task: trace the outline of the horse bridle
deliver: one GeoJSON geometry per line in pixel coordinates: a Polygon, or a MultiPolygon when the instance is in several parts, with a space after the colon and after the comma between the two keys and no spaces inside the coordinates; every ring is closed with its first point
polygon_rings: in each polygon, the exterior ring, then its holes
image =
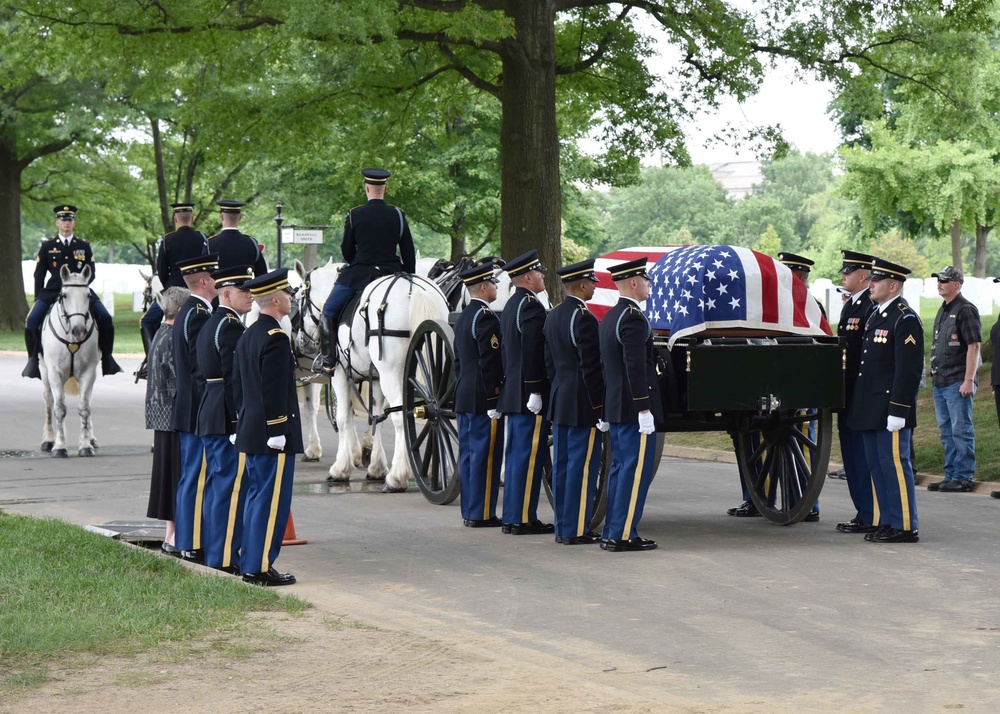
{"type": "Polygon", "coordinates": [[[70,319],[78,316],[83,317],[87,332],[80,341],[66,339],[55,330],[53,320],[49,319],[48,322],[50,331],[57,340],[66,346],[70,354],[70,365],[69,376],[75,375],[75,356],[81,345],[85,343],[92,335],[96,324],[91,315],[89,309],[83,313],[66,313],[62,290],[73,288],[89,290],[89,286],[83,285],[63,285],[57,303],[59,307],[59,320],[67,335],[72,335],[72,329],[70,325],[70,319]]]}
{"type": "MultiPolygon", "coordinates": [[[[319,336],[318,332],[321,328],[322,308],[311,302],[311,277],[315,268],[307,273],[301,290],[299,294],[298,307],[298,313],[292,321],[293,329],[297,329],[300,336],[295,343],[296,349],[300,348],[300,342],[307,339],[315,351],[296,356],[311,357],[319,353],[319,336]],[[316,340],[306,329],[305,318],[307,314],[315,324],[317,329],[316,340]]],[[[303,353],[306,348],[302,347],[303,353]]]]}

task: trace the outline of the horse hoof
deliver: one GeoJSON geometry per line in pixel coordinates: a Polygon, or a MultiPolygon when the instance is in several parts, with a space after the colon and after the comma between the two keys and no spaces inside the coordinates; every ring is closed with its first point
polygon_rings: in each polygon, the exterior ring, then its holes
{"type": "Polygon", "coordinates": [[[79,450],[78,455],[81,457],[92,457],[96,454],[93,449],[88,447],[89,448],[83,448],[79,450]]]}
{"type": "Polygon", "coordinates": [[[328,476],[326,480],[328,484],[332,484],[339,483],[337,484],[349,483],[349,477],[336,477],[332,476],[328,476]]]}
{"type": "Polygon", "coordinates": [[[41,444],[41,451],[47,453],[52,451],[55,442],[47,441],[41,444]]]}
{"type": "Polygon", "coordinates": [[[366,474],[366,480],[371,482],[376,481],[385,481],[385,475],[377,476],[379,475],[366,474]]]}
{"type": "Polygon", "coordinates": [[[381,490],[382,493],[402,493],[406,491],[406,487],[391,487],[386,483],[381,490]]]}
{"type": "Polygon", "coordinates": [[[316,457],[303,456],[302,461],[303,462],[318,462],[320,458],[316,457]]]}
{"type": "Polygon", "coordinates": [[[91,438],[90,443],[91,447],[95,450],[98,449],[98,444],[95,439],[91,438]]]}
{"type": "Polygon", "coordinates": [[[68,455],[66,449],[55,449],[51,451],[51,456],[55,458],[68,458],[68,455]]]}
{"type": "Polygon", "coordinates": [[[371,461],[372,448],[367,446],[362,448],[361,467],[366,468],[370,465],[371,461]]]}

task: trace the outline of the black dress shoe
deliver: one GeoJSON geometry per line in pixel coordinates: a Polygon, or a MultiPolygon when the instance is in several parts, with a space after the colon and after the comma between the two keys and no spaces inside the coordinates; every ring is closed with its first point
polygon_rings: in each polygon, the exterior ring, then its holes
{"type": "Polygon", "coordinates": [[[502,523],[500,519],[494,516],[488,519],[477,520],[475,519],[463,519],[464,526],[472,528],[493,527],[501,527],[502,523]]]}
{"type": "Polygon", "coordinates": [[[803,518],[803,522],[819,522],[820,518],[820,515],[818,511],[813,510],[803,518]]]}
{"type": "Polygon", "coordinates": [[[601,543],[601,548],[610,552],[633,551],[642,551],[651,550],[657,548],[657,543],[652,540],[636,537],[628,540],[607,540],[601,543]]]}
{"type": "Polygon", "coordinates": [[[886,530],[875,533],[872,542],[879,543],[915,543],[919,541],[919,534],[917,530],[904,530],[892,528],[887,528],[886,530]]]}
{"type": "Polygon", "coordinates": [[[1000,499],[1000,491],[992,491],[990,495],[991,497],[996,499],[1000,499]]]}
{"type": "Polygon", "coordinates": [[[181,558],[181,551],[173,545],[165,542],[161,543],[161,551],[166,554],[174,557],[181,558]]]}
{"type": "Polygon", "coordinates": [[[195,550],[185,550],[180,552],[180,556],[183,560],[197,564],[204,564],[204,551],[200,548],[195,550]]]}
{"type": "Polygon", "coordinates": [[[502,533],[515,535],[534,534],[545,534],[554,532],[554,526],[551,524],[546,524],[539,520],[535,520],[524,524],[502,524],[502,533]]]}
{"type": "Polygon", "coordinates": [[[738,517],[758,517],[761,515],[754,503],[749,500],[738,506],[727,510],[727,515],[738,517]]]}
{"type": "Polygon", "coordinates": [[[868,542],[873,542],[876,536],[885,532],[891,530],[891,528],[887,526],[879,526],[873,531],[865,534],[864,539],[868,542]]]}
{"type": "Polygon", "coordinates": [[[932,482],[927,484],[927,491],[939,491],[942,485],[943,485],[949,482],[946,480],[936,482],[932,482]]]}
{"type": "Polygon", "coordinates": [[[938,490],[941,492],[968,492],[972,490],[973,485],[972,481],[968,480],[952,479],[941,484],[938,490]]]}
{"type": "Polygon", "coordinates": [[[592,544],[600,542],[600,538],[595,538],[592,536],[585,534],[584,535],[565,538],[558,542],[567,545],[592,544]]]}
{"type": "Polygon", "coordinates": [[[872,533],[876,531],[878,527],[855,518],[847,522],[837,524],[836,529],[838,531],[848,533],[872,533]]]}
{"type": "Polygon", "coordinates": [[[232,565],[228,566],[220,566],[213,569],[232,575],[236,576],[240,575],[240,571],[239,566],[232,565]]]}
{"type": "Polygon", "coordinates": [[[267,572],[261,573],[247,573],[242,575],[243,582],[269,587],[274,587],[294,584],[296,580],[295,576],[289,573],[283,573],[276,571],[272,566],[267,572]]]}

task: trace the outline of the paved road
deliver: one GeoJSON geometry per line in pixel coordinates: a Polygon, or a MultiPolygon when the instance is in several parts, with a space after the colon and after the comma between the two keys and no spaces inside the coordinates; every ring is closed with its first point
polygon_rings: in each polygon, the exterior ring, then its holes
{"type": "MultiPolygon", "coordinates": [[[[996,712],[1000,707],[1000,591],[998,587],[1000,502],[981,495],[918,493],[922,541],[917,545],[877,546],[834,531],[834,524],[851,516],[845,482],[830,481],[822,496],[822,522],[785,528],[727,517],[723,510],[739,501],[735,465],[665,458],[651,490],[641,531],[661,544],[653,553],[608,554],[595,547],[557,547],[549,537],[516,537],[462,528],[458,508],[430,506],[415,488],[402,495],[381,495],[356,482],[351,489],[327,487],[325,480],[335,442],[331,427],[323,425],[326,454],[319,465],[299,464],[293,510],[298,533],[311,543],[283,550],[278,566],[296,573],[301,583],[291,589],[322,605],[359,608],[354,614],[392,627],[437,637],[503,642],[560,658],[585,661],[592,675],[653,696],[660,689],[707,708],[912,712],[958,709],[996,712]]],[[[142,429],[142,389],[123,376],[98,380],[93,412],[101,454],[97,458],[57,460],[38,454],[42,415],[40,382],[20,379],[21,358],[0,357],[3,427],[0,438],[0,507],[85,524],[144,516],[148,481],[150,434],[142,429]]],[[[74,445],[79,424],[73,419],[67,434],[74,445]]]]}

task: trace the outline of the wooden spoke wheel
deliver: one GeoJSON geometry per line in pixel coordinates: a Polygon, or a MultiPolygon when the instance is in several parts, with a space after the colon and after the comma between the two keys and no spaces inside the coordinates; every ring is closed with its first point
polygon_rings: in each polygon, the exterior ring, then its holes
{"type": "Polygon", "coordinates": [[[823,487],[829,461],[832,433],[832,416],[829,408],[815,410],[777,411],[769,414],[759,413],[751,416],[742,423],[735,437],[736,454],[741,475],[753,502],[764,517],[777,524],[790,525],[799,521],[811,511],[823,487]]]}
{"type": "MultiPolygon", "coordinates": [[[[592,517],[588,527],[592,530],[599,531],[600,527],[606,516],[608,476],[610,470],[611,454],[610,437],[608,433],[604,433],[602,441],[603,446],[600,460],[596,487],[592,490],[593,506],[592,517]]],[[[543,484],[550,506],[554,505],[552,486],[552,458],[543,473],[543,484]]],[[[654,472],[659,468],[661,460],[666,435],[662,432],[657,432],[656,437],[654,472]]],[[[548,443],[550,448],[554,445],[551,436],[548,443]]]]}
{"type": "Polygon", "coordinates": [[[419,487],[429,502],[439,505],[450,504],[460,494],[460,482],[458,470],[458,439],[454,399],[456,384],[453,330],[446,322],[429,320],[422,323],[411,337],[405,362],[403,403],[406,446],[411,467],[419,487]]]}

